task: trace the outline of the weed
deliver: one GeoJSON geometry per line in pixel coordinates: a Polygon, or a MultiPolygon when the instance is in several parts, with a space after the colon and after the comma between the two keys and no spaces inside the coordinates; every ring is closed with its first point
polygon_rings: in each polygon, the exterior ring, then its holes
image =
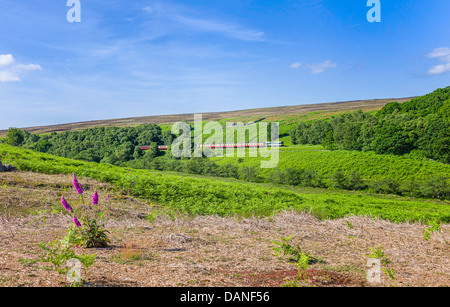
{"type": "Polygon", "coordinates": [[[441,223],[439,222],[434,222],[430,227],[426,228],[423,235],[423,239],[426,241],[429,241],[431,236],[431,233],[436,232],[439,234],[440,234],[446,245],[450,245],[449,241],[446,240],[443,232],[441,229],[441,223]]]}
{"type": "MultiPolygon", "coordinates": [[[[54,241],[47,244],[43,243],[39,243],[38,246],[43,250],[44,254],[43,256],[40,256],[39,260],[34,262],[47,262],[51,264],[53,270],[57,272],[60,276],[60,283],[61,281],[61,275],[68,274],[69,270],[67,264],[69,260],[75,259],[79,261],[83,264],[86,269],[86,273],[87,275],[87,270],[94,262],[98,254],[89,255],[83,254],[75,254],[73,249],[74,245],[70,243],[72,240],[73,232],[69,230],[68,234],[62,240],[58,239],[54,241]]],[[[73,283],[72,286],[76,286],[82,284],[81,278],[80,281],[73,283]]],[[[28,260],[26,261],[22,261],[22,263],[31,263],[32,261],[28,260]]]]}
{"type": "Polygon", "coordinates": [[[368,257],[373,258],[380,260],[380,263],[382,267],[383,272],[387,275],[392,282],[395,288],[396,284],[396,278],[395,280],[396,275],[394,269],[391,268],[390,265],[392,262],[385,254],[383,249],[381,245],[373,249],[371,246],[370,250],[373,252],[369,255],[367,255],[368,257]]]}
{"type": "Polygon", "coordinates": [[[40,262],[40,260],[38,259],[31,259],[19,258],[19,260],[18,260],[22,265],[27,267],[32,265],[33,264],[40,262]]]}
{"type": "Polygon", "coordinates": [[[347,225],[350,229],[353,229],[355,227],[351,224],[353,223],[348,222],[350,221],[345,220],[345,221],[347,225]]]}
{"type": "Polygon", "coordinates": [[[311,257],[309,253],[303,253],[299,245],[292,246],[289,242],[293,235],[286,238],[281,238],[281,242],[276,242],[272,241],[276,246],[272,248],[276,255],[288,256],[290,261],[294,262],[298,269],[298,273],[296,278],[295,278],[294,282],[305,281],[307,278],[307,270],[308,266],[312,263],[317,262],[317,259],[311,257]]]}

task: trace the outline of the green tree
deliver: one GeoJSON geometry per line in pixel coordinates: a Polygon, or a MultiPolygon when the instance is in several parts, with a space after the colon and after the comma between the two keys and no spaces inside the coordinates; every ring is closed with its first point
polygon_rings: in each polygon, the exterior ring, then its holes
{"type": "Polygon", "coordinates": [[[366,186],[364,183],[364,181],[361,176],[358,170],[353,170],[348,174],[347,183],[347,189],[354,190],[361,190],[366,188],[366,186]]]}
{"type": "Polygon", "coordinates": [[[285,176],[285,183],[292,186],[296,186],[301,184],[304,171],[291,168],[287,168],[284,172],[285,173],[284,178],[285,176]]]}
{"type": "Polygon", "coordinates": [[[126,141],[126,142],[116,148],[115,152],[117,159],[121,162],[125,162],[131,159],[132,156],[134,152],[135,147],[133,145],[130,141],[126,141]]]}
{"type": "Polygon", "coordinates": [[[426,197],[440,199],[438,200],[450,199],[450,187],[448,183],[447,182],[446,178],[442,177],[436,177],[438,178],[433,178],[426,180],[423,184],[421,188],[421,193],[426,197]]]}
{"type": "Polygon", "coordinates": [[[48,151],[52,145],[47,139],[41,139],[35,144],[34,149],[34,150],[45,153],[48,152],[48,151]]]}
{"type": "Polygon", "coordinates": [[[346,189],[347,187],[347,178],[344,173],[337,171],[339,172],[335,172],[330,178],[330,185],[332,188],[339,189],[346,189]]]}
{"type": "Polygon", "coordinates": [[[446,163],[450,163],[450,126],[440,117],[433,114],[426,117],[425,120],[427,124],[426,132],[422,135],[418,141],[418,146],[422,151],[427,158],[439,161],[446,163]]]}
{"type": "Polygon", "coordinates": [[[322,144],[325,149],[330,150],[335,150],[336,148],[335,142],[334,139],[334,132],[335,131],[332,130],[328,131],[324,139],[322,144]]]}
{"type": "Polygon", "coordinates": [[[408,153],[417,148],[418,136],[424,132],[424,127],[419,128],[418,126],[422,124],[419,119],[414,118],[412,115],[395,112],[382,119],[374,129],[375,136],[373,142],[373,148],[376,153],[383,154],[388,154],[401,155],[408,153]],[[421,129],[419,131],[415,129],[421,129]]]}
{"type": "Polygon", "coordinates": [[[248,181],[253,182],[258,182],[260,178],[259,177],[259,171],[257,168],[249,166],[245,166],[245,165],[241,167],[239,171],[239,179],[248,181]]]}
{"type": "Polygon", "coordinates": [[[133,153],[133,157],[135,160],[139,159],[143,156],[143,152],[140,148],[139,146],[136,146],[133,153]]]}
{"type": "Polygon", "coordinates": [[[145,150],[143,157],[144,162],[144,166],[146,167],[150,166],[150,163],[159,155],[159,151],[157,143],[151,143],[148,150],[145,150]]]}
{"type": "Polygon", "coordinates": [[[12,146],[21,146],[24,141],[24,134],[22,130],[17,128],[9,128],[6,136],[7,140],[7,144],[11,145],[12,146]]]}
{"type": "Polygon", "coordinates": [[[269,173],[269,174],[267,178],[267,182],[277,184],[284,184],[286,179],[285,178],[285,172],[281,170],[277,169],[276,169],[269,173]]]}

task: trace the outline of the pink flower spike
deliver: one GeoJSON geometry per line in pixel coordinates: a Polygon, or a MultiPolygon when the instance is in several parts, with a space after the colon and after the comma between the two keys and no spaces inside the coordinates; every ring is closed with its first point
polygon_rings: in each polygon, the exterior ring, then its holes
{"type": "Polygon", "coordinates": [[[75,224],[77,228],[81,227],[81,224],[76,217],[77,216],[73,216],[73,221],[75,224]]]}
{"type": "Polygon", "coordinates": [[[82,193],[83,195],[83,189],[81,185],[79,183],[75,175],[73,175],[73,183],[75,190],[76,188],[77,193],[81,195],[82,193]]]}
{"type": "Polygon", "coordinates": [[[92,202],[94,206],[97,205],[98,205],[99,197],[97,191],[96,191],[92,197],[92,202]]]}
{"type": "Polygon", "coordinates": [[[67,202],[64,198],[65,197],[61,197],[61,202],[64,207],[69,213],[73,213],[73,209],[72,208],[67,202]]]}

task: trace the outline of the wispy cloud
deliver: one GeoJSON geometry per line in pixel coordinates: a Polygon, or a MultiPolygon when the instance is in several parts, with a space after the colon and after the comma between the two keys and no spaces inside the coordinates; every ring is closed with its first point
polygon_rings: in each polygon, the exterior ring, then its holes
{"type": "Polygon", "coordinates": [[[23,72],[29,71],[42,70],[41,66],[37,64],[15,64],[16,62],[14,58],[10,53],[5,55],[0,55],[0,82],[16,82],[21,81],[21,76],[23,72]]]}
{"type": "Polygon", "coordinates": [[[338,67],[337,66],[337,64],[329,60],[327,60],[321,63],[308,65],[307,67],[310,69],[310,73],[313,74],[319,74],[324,72],[330,69],[338,67]]]}
{"type": "Polygon", "coordinates": [[[264,41],[264,33],[260,31],[256,31],[244,28],[239,25],[234,24],[222,21],[218,21],[195,18],[177,15],[178,16],[173,16],[173,20],[194,30],[205,32],[209,32],[214,33],[221,34],[230,38],[246,41],[264,41]]]}
{"type": "Polygon", "coordinates": [[[185,13],[186,9],[174,6],[164,5],[160,3],[157,3],[152,6],[143,7],[143,11],[154,16],[166,19],[180,26],[184,29],[193,31],[214,33],[238,40],[253,42],[261,42],[265,41],[265,32],[247,28],[239,24],[227,21],[209,18],[211,19],[190,16],[185,13]]]}
{"type": "Polygon", "coordinates": [[[437,48],[435,49],[427,55],[430,58],[438,59],[440,61],[445,62],[442,64],[436,65],[432,67],[427,72],[431,75],[438,75],[450,72],[450,48],[444,47],[442,48],[437,48]]]}
{"type": "Polygon", "coordinates": [[[291,69],[297,69],[301,67],[301,63],[297,62],[292,64],[289,66],[291,69]]]}
{"type": "Polygon", "coordinates": [[[442,58],[446,60],[446,61],[450,61],[450,48],[444,47],[446,48],[437,48],[428,54],[428,57],[433,58],[442,58]]]}
{"type": "Polygon", "coordinates": [[[310,64],[304,65],[299,62],[292,63],[289,67],[291,69],[298,69],[307,70],[312,74],[320,74],[330,69],[335,68],[339,65],[329,60],[325,61],[320,63],[314,64],[310,64]]]}

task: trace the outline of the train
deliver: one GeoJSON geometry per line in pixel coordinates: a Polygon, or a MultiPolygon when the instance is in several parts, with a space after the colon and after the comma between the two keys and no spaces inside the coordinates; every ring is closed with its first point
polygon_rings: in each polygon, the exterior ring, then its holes
{"type": "MultiPolygon", "coordinates": [[[[284,147],[284,143],[281,141],[277,141],[279,142],[269,142],[247,143],[236,143],[214,144],[198,144],[197,143],[196,148],[208,148],[212,149],[229,148],[251,148],[272,147],[284,147]]],[[[168,150],[169,145],[159,145],[158,148],[160,150],[168,150]]],[[[151,146],[140,146],[138,147],[142,150],[149,150],[151,146]]]]}

